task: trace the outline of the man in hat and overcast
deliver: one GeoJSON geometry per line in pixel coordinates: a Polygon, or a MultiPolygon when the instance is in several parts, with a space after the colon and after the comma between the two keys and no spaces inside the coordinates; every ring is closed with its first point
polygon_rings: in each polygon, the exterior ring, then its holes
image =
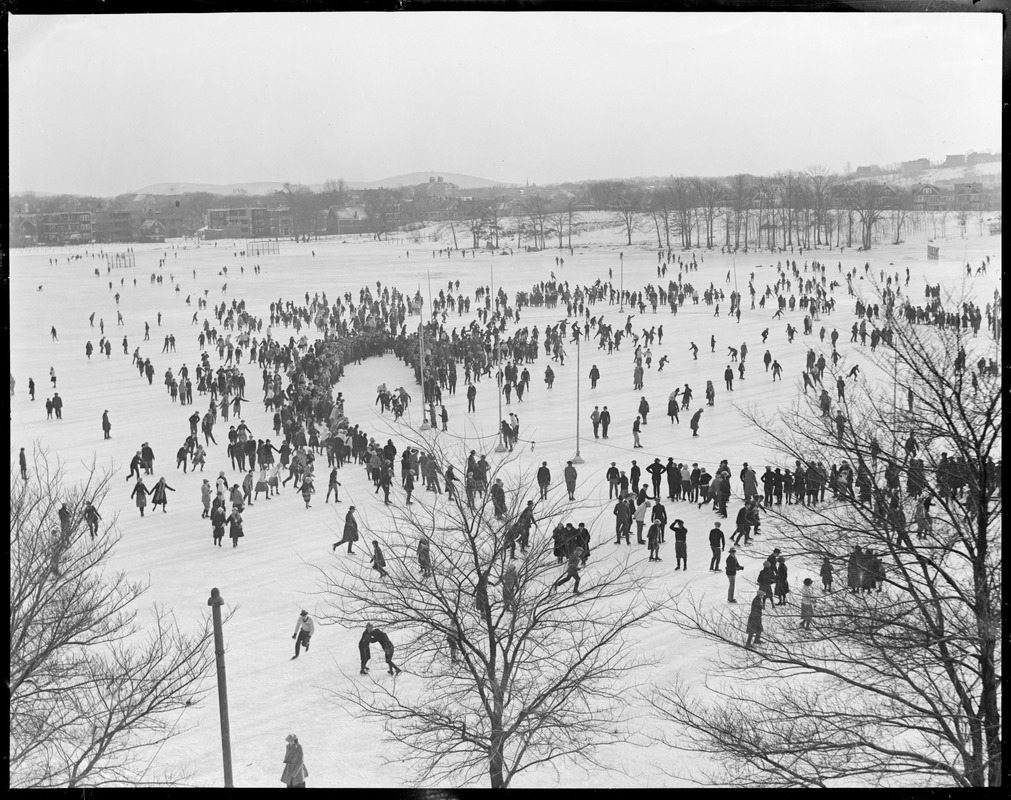
{"type": "Polygon", "coordinates": [[[337,547],[344,543],[348,543],[348,554],[353,554],[353,543],[359,540],[358,527],[354,514],[356,507],[352,505],[347,512],[342,539],[332,545],[332,551],[336,551],[337,547]]]}

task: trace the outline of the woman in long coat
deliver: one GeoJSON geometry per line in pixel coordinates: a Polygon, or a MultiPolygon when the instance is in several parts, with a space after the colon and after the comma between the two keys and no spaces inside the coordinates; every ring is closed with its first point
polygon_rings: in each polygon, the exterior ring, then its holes
{"type": "Polygon", "coordinates": [[[856,594],[861,587],[861,564],[863,559],[863,555],[859,545],[854,547],[853,551],[849,557],[847,568],[847,585],[851,592],[856,594]]]}
{"type": "Polygon", "coordinates": [[[238,538],[244,537],[243,522],[240,511],[239,506],[233,506],[232,511],[227,520],[229,524],[229,536],[233,542],[233,547],[237,547],[238,543],[238,538]]]}
{"type": "Polygon", "coordinates": [[[305,779],[308,775],[308,771],[304,764],[302,747],[293,733],[286,737],[287,745],[283,762],[285,766],[280,780],[289,788],[305,788],[305,779]]]}
{"type": "Polygon", "coordinates": [[[752,601],[747,623],[746,631],[747,637],[746,648],[750,648],[753,643],[758,644],[762,643],[762,634],[764,629],[762,619],[762,615],[765,597],[764,592],[760,587],[757,594],[752,601]]]}
{"type": "Polygon", "coordinates": [[[163,506],[163,513],[167,513],[167,491],[175,491],[172,487],[168,486],[164,478],[160,478],[151,491],[152,497],[152,509],[156,508],[159,504],[163,506]]]}
{"type": "Polygon", "coordinates": [[[757,497],[759,493],[758,488],[757,476],[753,470],[749,469],[745,474],[743,482],[743,489],[746,498],[757,497]]]}
{"type": "Polygon", "coordinates": [[[201,500],[203,508],[202,518],[208,518],[210,514],[212,499],[212,488],[208,479],[204,479],[201,488],[201,500]]]}
{"type": "Polygon", "coordinates": [[[788,570],[784,558],[780,557],[776,566],[775,591],[775,595],[777,599],[777,605],[786,605],[786,595],[790,592],[788,581],[788,570]]]}
{"type": "Polygon", "coordinates": [[[667,414],[670,418],[673,425],[676,420],[679,424],[678,401],[679,389],[675,389],[669,396],[667,406],[667,414]]]}
{"type": "Polygon", "coordinates": [[[151,493],[146,487],[142,479],[138,477],[137,482],[131,494],[131,498],[135,498],[136,505],[140,512],[141,517],[144,517],[144,513],[147,503],[147,496],[151,493]]]}

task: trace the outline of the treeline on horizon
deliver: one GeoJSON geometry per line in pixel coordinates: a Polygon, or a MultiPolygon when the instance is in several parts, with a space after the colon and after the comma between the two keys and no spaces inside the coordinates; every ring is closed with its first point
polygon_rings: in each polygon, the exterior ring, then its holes
{"type": "Polygon", "coordinates": [[[951,212],[964,232],[969,211],[1000,210],[1000,184],[961,198],[951,189],[943,189],[930,206],[915,201],[916,186],[893,186],[874,178],[857,179],[820,169],[763,176],[740,174],[726,178],[670,177],[599,180],[541,186],[461,189],[445,197],[429,197],[412,186],[389,189],[350,189],[344,180],[328,180],[318,192],[302,184],[285,183],[283,189],[266,195],[194,193],[175,195],[122,194],[111,198],[26,193],[10,194],[11,231],[16,217],[26,214],[71,211],[132,212],[142,217],[172,218],[194,232],[203,225],[207,211],[216,208],[266,207],[291,209],[296,238],[323,234],[323,220],[330,208],[362,208],[371,232],[378,236],[437,222],[449,231],[457,247],[457,234],[469,235],[475,248],[483,241],[498,247],[502,235],[532,239],[534,247],[547,248],[549,237],[556,236],[563,247],[563,236],[584,227],[585,212],[607,212],[609,222],[624,229],[629,246],[635,231],[653,230],[659,247],[724,247],[732,251],[781,246],[829,244],[870,247],[877,227],[885,219],[896,244],[906,224],[927,225],[916,211],[929,211],[934,236],[944,235],[951,212]],[[503,223],[509,217],[514,223],[507,228],[503,223]]]}

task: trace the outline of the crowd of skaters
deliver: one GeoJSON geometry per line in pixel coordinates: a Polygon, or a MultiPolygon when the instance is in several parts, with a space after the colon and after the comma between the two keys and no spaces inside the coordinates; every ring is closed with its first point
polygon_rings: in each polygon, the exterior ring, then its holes
{"type": "MultiPolygon", "coordinates": [[[[325,292],[310,299],[307,292],[304,305],[292,301],[272,303],[266,336],[257,340],[265,321],[246,313],[243,300],[213,308],[219,324],[237,333],[234,344],[229,334],[221,337],[206,319],[198,338],[202,353],[196,372],[200,395],[211,393],[210,408],[199,421],[208,447],[213,441],[213,425],[219,410],[227,421],[229,409],[239,417],[245,382],[239,367],[244,347],[249,353],[249,363],[258,363],[264,370],[265,408],[275,408],[274,431],[285,436],[281,448],[275,448],[269,439],[256,441],[233,425],[229,433],[228,455],[234,468],[247,469],[241,488],[219,476],[209,510],[204,500],[204,516],[222,516],[230,501],[232,512],[225,521],[237,518],[233,546],[241,535],[241,511],[262,493],[277,495],[280,468],[289,467],[289,478],[303,494],[307,508],[313,490],[313,457],[326,451],[331,469],[330,489],[339,503],[337,471],[350,457],[364,464],[388,503],[393,463],[381,455],[382,447],[342,417],[342,405],[328,406],[318,388],[327,382],[314,383],[316,370],[325,362],[336,383],[346,363],[391,350],[415,369],[426,406],[441,405],[442,430],[446,430],[446,411],[440,400],[443,388],[455,394],[457,363],[462,362],[470,412],[475,411],[476,384],[495,369],[497,382],[509,405],[513,392],[521,403],[530,386],[530,371],[509,360],[502,366],[501,357],[531,364],[539,355],[537,326],[519,329],[505,337],[507,320],[517,323],[524,304],[564,304],[570,318],[544,329],[544,351],[555,361],[564,366],[567,325],[571,324],[573,341],[591,337],[592,329],[601,349],[619,350],[623,338],[630,337],[634,346],[633,387],[642,391],[646,369],[652,369],[652,343],[662,344],[663,326],[653,326],[635,334],[629,314],[624,327],[615,331],[599,317],[591,316],[589,307],[598,302],[627,303],[642,314],[669,303],[673,315],[687,300],[698,305],[700,293],[681,277],[698,268],[694,255],[690,263],[678,259],[679,277],[664,287],[647,286],[643,291],[617,291],[611,282],[573,288],[555,279],[535,285],[530,293],[518,293],[514,309],[502,289],[494,297],[487,286],[475,292],[479,321],[449,335],[436,317],[426,328],[431,348],[426,348],[424,384],[417,332],[408,333],[405,318],[412,313],[412,303],[394,289],[377,287],[374,297],[368,286],[360,292],[357,307],[350,293],[328,305],[325,292]],[[294,326],[296,333],[312,324],[324,337],[310,346],[305,335],[284,345],[270,334],[275,325],[294,326]],[[225,364],[212,374],[204,345],[214,347],[225,364]],[[271,454],[275,452],[282,456],[275,469],[271,454]],[[260,479],[252,479],[257,461],[260,465],[260,479]],[[285,373],[291,381],[283,387],[285,373]]],[[[832,465],[828,472],[819,464],[803,466],[798,461],[793,470],[767,467],[758,492],[753,470],[743,492],[744,506],[739,510],[732,554],[743,535],[745,547],[759,527],[758,511],[772,503],[813,503],[824,501],[826,485],[838,496],[855,483],[850,465],[832,465]]],[[[666,474],[670,500],[713,504],[714,511],[726,519],[730,476],[724,462],[711,478],[704,468],[656,461],[649,465],[656,503],[650,514],[660,513],[659,485],[666,474]]],[[[794,280],[801,292],[799,307],[807,311],[803,321],[804,335],[812,334],[815,321],[834,310],[836,300],[828,295],[839,283],[826,284],[826,265],[813,262],[811,277],[802,277],[795,260],[784,269],[778,264],[779,279],[761,295],[760,308],[775,292],[778,318],[788,306],[792,312],[798,303],[791,291],[794,280]]],[[[621,498],[630,506],[631,520],[637,522],[638,540],[650,548],[650,559],[658,561],[664,528],[652,515],[645,541],[641,536],[645,520],[637,517],[642,503],[632,502],[642,495],[631,475],[628,480],[634,487],[621,498]]],[[[471,299],[459,294],[459,280],[440,293],[433,310],[446,324],[448,311],[470,312],[471,299]]],[[[165,374],[166,390],[173,402],[192,403],[192,386],[184,363],[177,379],[170,367],[165,374]]],[[[204,468],[206,453],[196,440],[191,417],[191,432],[177,454],[177,467],[204,468]]],[[[402,482],[406,503],[410,503],[415,478],[426,470],[425,453],[411,461],[406,448],[402,482]]],[[[452,466],[434,468],[434,458],[424,478],[426,490],[441,493],[437,479],[442,476],[450,493],[456,480],[452,466]]],[[[692,397],[691,387],[686,383],[683,391],[677,388],[668,398],[667,410],[673,424],[679,421],[678,410],[688,410],[692,397]]],[[[809,350],[807,368],[803,373],[804,389],[820,384],[825,367],[824,353],[813,361],[809,350]]],[[[481,469],[468,464],[463,483],[471,506],[475,493],[490,488],[481,479],[481,469]]],[[[634,447],[640,447],[640,428],[647,424],[650,408],[646,395],[641,395],[633,427],[634,447]]],[[[675,535],[678,569],[687,565],[682,520],[670,525],[675,535]]],[[[510,414],[510,422],[502,421],[501,436],[511,450],[518,439],[518,417],[510,414]]],[[[743,381],[747,344],[728,348],[729,361],[737,363],[737,379],[743,381]]],[[[410,402],[402,388],[382,407],[399,417],[410,402]]],[[[711,283],[700,295],[719,317],[719,303],[727,297],[711,283]]],[[[162,477],[147,494],[157,496],[154,505],[166,509],[169,488],[162,477]]],[[[610,414],[606,405],[602,413],[595,409],[594,432],[600,427],[607,439],[610,414]]],[[[150,384],[154,373],[150,359],[141,359],[138,349],[133,360],[150,384]]],[[[782,369],[767,349],[763,359],[774,380],[781,379],[782,369]]],[[[887,327],[870,331],[871,346],[890,341],[887,327]]],[[[730,292],[730,315],[739,321],[742,295],[730,292]]],[[[978,309],[967,309],[960,322],[978,329],[978,309]]],[[[929,529],[929,508],[917,507],[918,529],[929,529]]],[[[734,371],[728,363],[723,377],[726,391],[733,391],[734,371]]],[[[879,319],[878,308],[861,308],[859,299],[857,311],[871,321],[879,319]]],[[[574,470],[570,462],[566,469],[566,487],[573,500],[574,470]]],[[[853,341],[866,341],[866,320],[855,326],[853,341]]],[[[705,392],[707,405],[714,405],[715,391],[710,379],[705,392]]],[[[544,383],[552,389],[554,374],[550,364],[546,366],[544,383]]],[[[698,434],[700,407],[690,421],[693,436],[698,434]]],[[[865,500],[858,467],[855,497],[865,500]]],[[[831,331],[833,363],[839,359],[835,346],[839,332],[831,331]]],[[[174,336],[169,335],[162,352],[174,352],[174,336]]],[[[103,416],[103,431],[108,439],[110,427],[107,410],[103,416]]],[[[594,388],[601,375],[595,364],[590,373],[594,388]]],[[[753,309],[756,292],[752,272],[749,290],[753,309]]],[[[855,268],[845,276],[851,296],[855,268]]],[[[549,482],[537,476],[542,498],[549,482]]],[[[797,330],[787,325],[788,341],[792,342],[797,330]]],[[[568,545],[562,548],[563,559],[576,548],[568,545]]],[[[830,413],[824,400],[828,392],[822,390],[823,414],[830,413]]],[[[839,403],[844,399],[844,386],[837,385],[839,403]]],[[[134,493],[143,516],[140,494],[135,484],[134,493]]],[[[711,547],[715,532],[721,533],[718,522],[710,535],[711,547]]],[[[689,349],[697,359],[699,349],[693,343],[689,349]]],[[[618,488],[624,490],[622,474],[618,475],[618,488]]],[[[590,550],[582,547],[581,564],[590,550]]],[[[827,330],[822,326],[820,337],[824,343],[827,330]]],[[[715,352],[715,335],[710,340],[711,352],[715,352]]],[[[206,308],[206,300],[198,299],[198,307],[206,308]]],[[[145,339],[149,339],[149,326],[145,323],[145,339]]],[[[933,324],[956,324],[944,319],[933,324]]],[[[101,345],[108,357],[108,341],[101,345]]],[[[215,524],[215,544],[220,542],[215,524]]],[[[631,473],[639,469],[633,460],[631,473]]],[[[769,329],[761,337],[764,345],[769,329]]]]}

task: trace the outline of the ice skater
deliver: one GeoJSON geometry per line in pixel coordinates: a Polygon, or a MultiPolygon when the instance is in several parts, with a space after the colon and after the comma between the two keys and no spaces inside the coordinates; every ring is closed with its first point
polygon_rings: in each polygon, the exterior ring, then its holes
{"type": "Polygon", "coordinates": [[[311,638],[315,630],[314,622],[309,615],[307,611],[303,609],[298,617],[292,639],[296,641],[294,654],[290,660],[294,660],[298,658],[302,647],[308,652],[311,638]]]}

